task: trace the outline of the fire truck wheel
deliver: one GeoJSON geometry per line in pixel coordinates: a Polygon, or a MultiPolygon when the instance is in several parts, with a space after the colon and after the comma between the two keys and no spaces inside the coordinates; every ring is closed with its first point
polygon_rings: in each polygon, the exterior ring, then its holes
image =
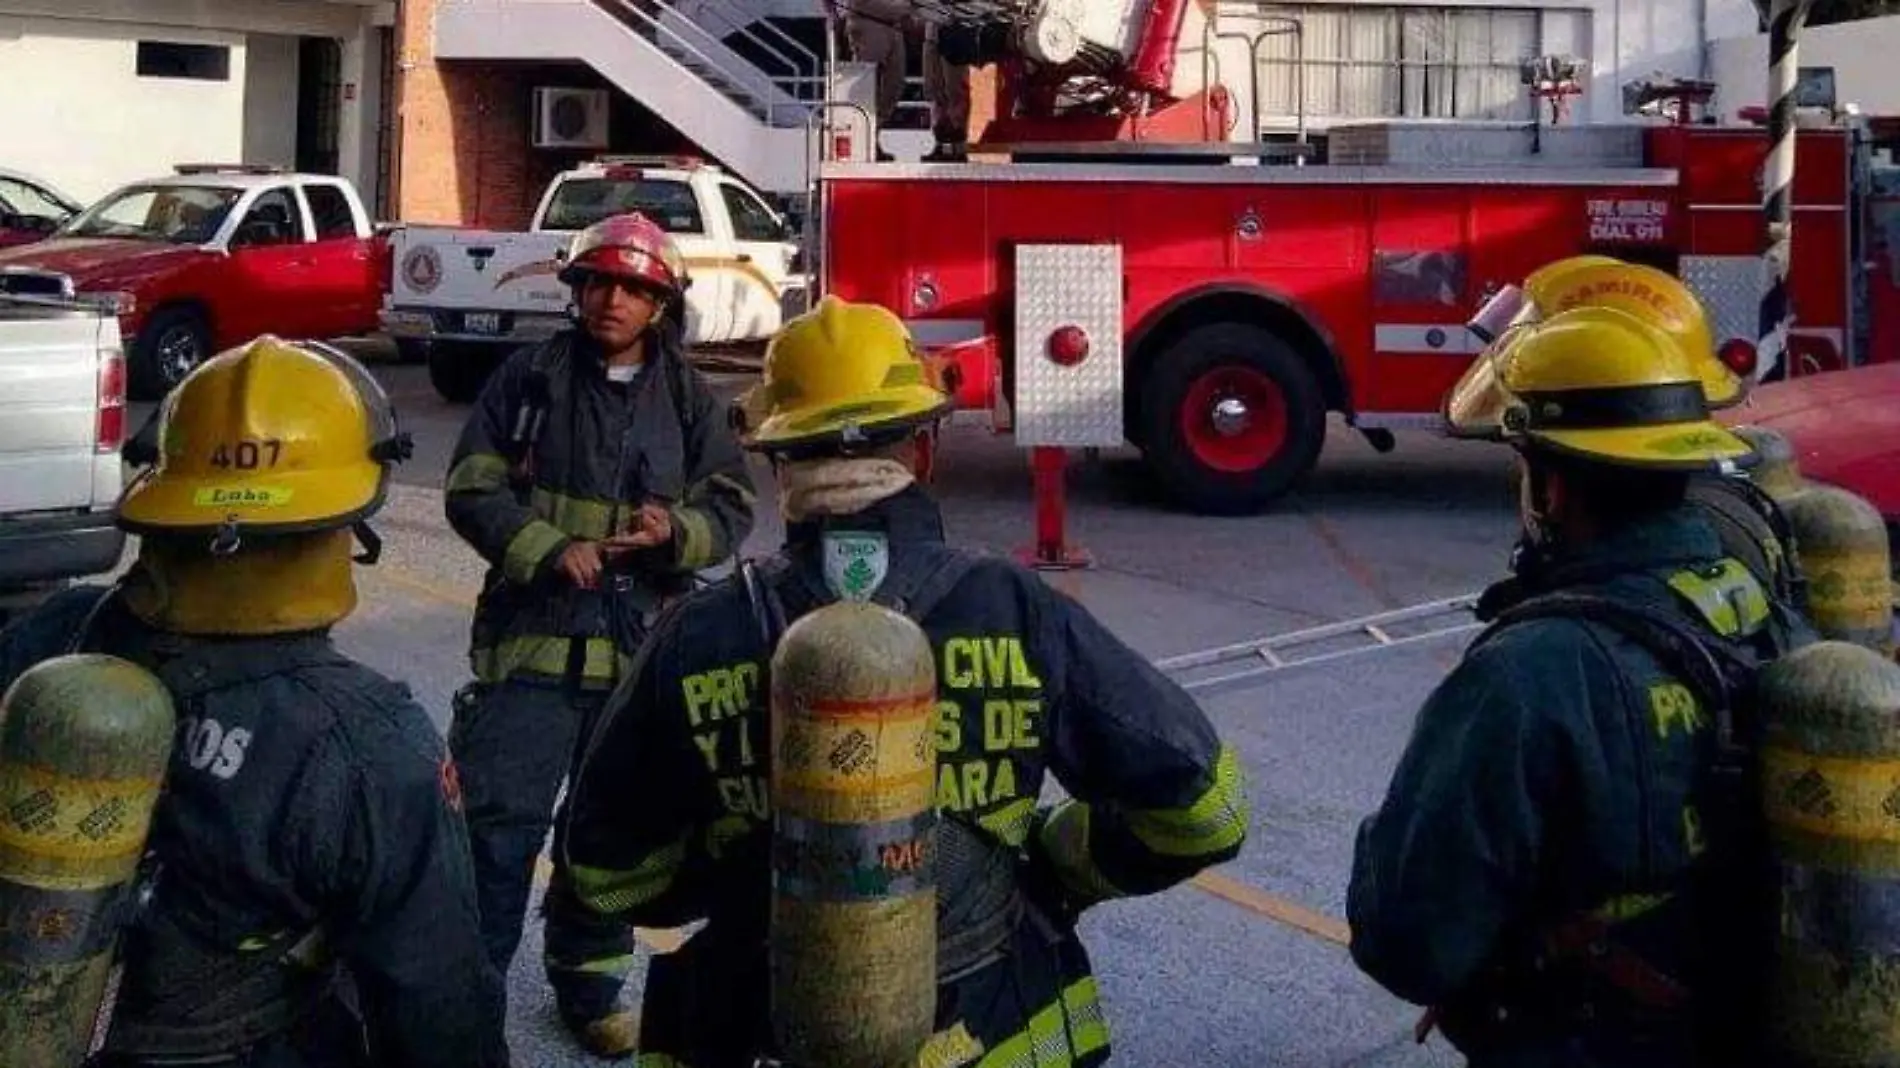
{"type": "Polygon", "coordinates": [[[1163,486],[1186,506],[1207,514],[1242,514],[1258,510],[1282,494],[1315,463],[1324,439],[1326,411],[1322,391],[1311,368],[1291,346],[1267,328],[1238,323],[1213,323],[1188,332],[1159,355],[1139,389],[1143,395],[1141,426],[1144,458],[1163,486]]]}
{"type": "Polygon", "coordinates": [[[204,316],[192,307],[174,306],[157,310],[143,325],[133,343],[128,364],[128,392],[132,400],[153,401],[161,399],[191,371],[213,354],[210,327],[204,316]]]}
{"type": "Polygon", "coordinates": [[[444,400],[456,404],[472,403],[479,395],[482,388],[498,363],[495,353],[486,346],[436,342],[429,347],[427,362],[431,384],[444,400]]]}

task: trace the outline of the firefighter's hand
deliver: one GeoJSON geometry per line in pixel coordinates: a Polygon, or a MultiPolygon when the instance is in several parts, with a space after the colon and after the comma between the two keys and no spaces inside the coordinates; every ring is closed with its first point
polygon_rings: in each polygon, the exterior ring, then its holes
{"type": "Polygon", "coordinates": [[[666,508],[656,503],[649,502],[642,505],[633,518],[628,531],[608,539],[604,543],[609,557],[633,550],[662,545],[672,540],[673,536],[670,514],[666,508]]]}
{"type": "Polygon", "coordinates": [[[563,551],[558,563],[559,569],[577,586],[586,590],[595,587],[603,567],[601,543],[576,539],[563,551]]]}

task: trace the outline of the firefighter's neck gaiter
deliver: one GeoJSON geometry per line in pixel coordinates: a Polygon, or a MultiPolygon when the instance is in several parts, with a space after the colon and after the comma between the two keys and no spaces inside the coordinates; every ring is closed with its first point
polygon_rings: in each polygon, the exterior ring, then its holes
{"type": "Polygon", "coordinates": [[[146,537],[124,583],[125,603],[134,614],[149,625],[166,632],[191,635],[265,635],[322,629],[347,617],[357,605],[349,529],[312,534],[249,539],[231,556],[213,556],[202,541],[146,537]]]}
{"type": "Polygon", "coordinates": [[[861,511],[908,488],[916,479],[910,468],[895,459],[879,457],[805,459],[786,463],[778,471],[782,515],[789,523],[820,515],[847,515],[861,511]]]}

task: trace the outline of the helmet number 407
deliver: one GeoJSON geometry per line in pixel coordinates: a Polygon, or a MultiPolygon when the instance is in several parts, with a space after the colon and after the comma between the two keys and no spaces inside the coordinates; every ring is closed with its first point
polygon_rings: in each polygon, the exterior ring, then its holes
{"type": "Polygon", "coordinates": [[[234,443],[220,443],[215,446],[210,457],[210,464],[215,468],[255,469],[260,466],[275,467],[281,457],[282,442],[277,439],[242,439],[234,443]]]}

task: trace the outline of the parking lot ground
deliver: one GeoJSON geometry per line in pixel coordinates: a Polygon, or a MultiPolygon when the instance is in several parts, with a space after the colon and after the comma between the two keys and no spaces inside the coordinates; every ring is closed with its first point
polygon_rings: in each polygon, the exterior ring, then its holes
{"type": "MultiPolygon", "coordinates": [[[[1417,1010],[1390,997],[1355,970],[1342,943],[1344,899],[1355,826],[1377,804],[1419,704],[1455,658],[1461,639],[1451,638],[1310,667],[1292,668],[1200,695],[1204,709],[1243,755],[1255,817],[1243,856],[1189,886],[1150,898],[1106,905],[1084,918],[1082,929],[1100,973],[1120,1064],[1141,1068],[1226,1068],[1449,1065],[1460,1062],[1438,1038],[1420,1047],[1410,1037],[1417,1010]]],[[[1069,482],[1071,535],[1095,555],[1095,569],[1048,576],[1087,605],[1140,655],[1155,659],[1471,592],[1500,573],[1514,532],[1507,452],[1410,435],[1393,455],[1379,456],[1356,434],[1337,426],[1318,468],[1302,488],[1265,515],[1227,520],[1186,515],[1158,502],[1131,457],[1113,453],[1072,466],[1069,482]]],[[[361,607],[338,631],[342,646],[373,666],[408,682],[439,725],[445,725],[449,696],[465,679],[468,617],[483,565],[445,526],[439,488],[466,409],[436,400],[420,367],[381,365],[377,369],[418,443],[376,525],[386,542],[383,562],[360,572],[361,607]]],[[[956,423],[947,430],[936,485],[953,541],[1000,554],[1029,542],[1033,514],[1026,454],[978,424],[956,423]]],[[[531,1068],[597,1065],[562,1035],[540,969],[540,925],[533,919],[511,978],[510,1033],[520,1064],[531,1068]]],[[[763,494],[760,521],[744,551],[769,552],[781,534],[765,468],[754,464],[763,494]]],[[[651,952],[677,945],[674,932],[643,932],[651,952]]],[[[638,975],[627,995],[637,1005],[638,975]]]]}

